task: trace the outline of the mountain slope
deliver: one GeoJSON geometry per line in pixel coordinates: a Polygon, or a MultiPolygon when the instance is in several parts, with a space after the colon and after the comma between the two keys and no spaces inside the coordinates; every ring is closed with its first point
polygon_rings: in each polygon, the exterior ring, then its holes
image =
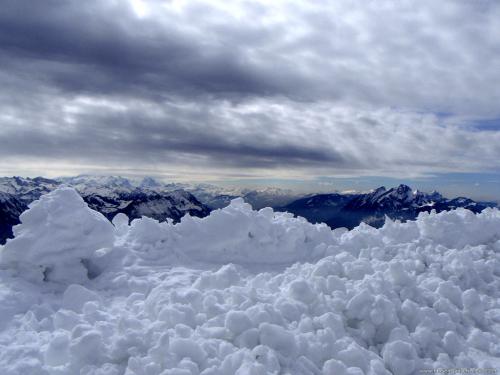
{"type": "MultiPolygon", "coordinates": [[[[310,222],[314,223],[325,222],[333,218],[338,217],[344,206],[359,195],[349,194],[331,193],[333,194],[320,194],[299,199],[279,209],[281,211],[287,211],[299,216],[306,218],[310,222]]],[[[346,225],[335,225],[335,227],[344,226],[346,225]]]]}
{"type": "Polygon", "coordinates": [[[23,202],[16,198],[14,195],[2,192],[0,192],[0,244],[4,243],[5,239],[12,238],[13,234],[12,229],[13,226],[19,224],[19,217],[21,213],[27,209],[27,205],[23,202]]]}

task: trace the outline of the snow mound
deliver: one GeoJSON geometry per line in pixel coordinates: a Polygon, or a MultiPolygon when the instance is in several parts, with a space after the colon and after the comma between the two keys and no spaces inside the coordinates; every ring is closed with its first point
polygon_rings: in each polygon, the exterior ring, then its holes
{"type": "Polygon", "coordinates": [[[99,213],[90,209],[74,189],[67,187],[63,187],[43,196],[37,201],[33,202],[28,210],[21,214],[20,219],[21,223],[13,228],[15,238],[7,242],[0,254],[0,263],[2,267],[9,267],[20,271],[21,276],[38,281],[47,280],[63,282],[84,282],[87,278],[88,270],[85,264],[99,248],[112,246],[114,239],[114,231],[113,227],[106,218],[99,213]]]}
{"type": "Polygon", "coordinates": [[[255,211],[239,197],[226,208],[213,211],[209,216],[202,219],[186,216],[176,225],[164,222],[160,223],[152,219],[144,218],[132,222],[126,240],[136,250],[135,254],[143,259],[147,258],[156,264],[166,262],[170,264],[178,259],[217,264],[232,263],[255,265],[260,263],[265,265],[280,264],[288,264],[310,258],[314,255],[316,246],[334,242],[333,232],[325,225],[311,225],[304,219],[294,219],[292,214],[274,212],[270,207],[255,211]]]}
{"type": "Polygon", "coordinates": [[[186,217],[176,225],[143,218],[130,223],[122,214],[113,221],[114,227],[82,206],[71,190],[65,189],[31,206],[21,227],[16,229],[16,238],[0,250],[4,270],[0,270],[0,366],[3,374],[69,375],[245,375],[418,374],[431,369],[498,369],[500,353],[500,212],[494,208],[477,215],[465,210],[420,215],[417,221],[404,223],[388,221],[380,230],[363,224],[351,231],[334,230],[267,209],[255,211],[240,199],[202,219],[186,217]],[[31,283],[20,273],[18,263],[40,265],[46,267],[81,264],[80,259],[89,259],[98,269],[96,278],[77,278],[81,285],[59,283],[55,292],[50,276],[45,282],[31,283]],[[48,218],[60,220],[58,225],[48,225],[48,218]]]}

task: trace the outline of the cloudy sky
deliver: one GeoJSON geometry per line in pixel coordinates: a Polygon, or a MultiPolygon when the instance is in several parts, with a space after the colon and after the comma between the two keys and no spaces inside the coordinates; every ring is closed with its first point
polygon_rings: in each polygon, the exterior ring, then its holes
{"type": "Polygon", "coordinates": [[[401,181],[481,196],[500,197],[500,2],[483,0],[469,1],[367,1],[341,0],[312,2],[308,1],[58,0],[3,0],[0,10],[0,175],[57,175],[87,173],[160,176],[168,179],[271,182],[286,185],[297,180],[333,188],[401,181]]]}

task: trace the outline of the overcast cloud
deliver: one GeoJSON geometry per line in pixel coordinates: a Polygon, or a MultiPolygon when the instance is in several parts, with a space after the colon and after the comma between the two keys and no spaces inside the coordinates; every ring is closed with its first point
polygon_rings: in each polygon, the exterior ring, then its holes
{"type": "Polygon", "coordinates": [[[475,127],[475,123],[500,119],[500,3],[493,1],[352,1],[309,2],[249,1],[224,2],[139,0],[59,1],[4,0],[0,10],[0,171],[7,173],[59,174],[95,171],[161,173],[178,177],[207,176],[269,176],[296,177],[337,175],[354,176],[364,175],[415,176],[448,172],[498,172],[500,156],[500,127],[475,127]]]}

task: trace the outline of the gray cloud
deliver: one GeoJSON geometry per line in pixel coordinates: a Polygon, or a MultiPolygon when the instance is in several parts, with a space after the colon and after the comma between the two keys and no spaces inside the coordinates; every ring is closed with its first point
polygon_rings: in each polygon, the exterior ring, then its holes
{"type": "Polygon", "coordinates": [[[124,94],[157,97],[174,96],[213,95],[226,97],[283,95],[298,100],[314,101],[320,99],[441,111],[474,111],[491,114],[500,98],[497,87],[500,82],[499,63],[500,28],[496,21],[500,15],[500,5],[495,2],[399,2],[385,1],[353,4],[342,0],[315,4],[291,4],[278,2],[273,5],[235,3],[242,14],[239,18],[224,7],[211,6],[204,2],[190,1],[177,12],[168,2],[150,1],[151,17],[138,18],[127,1],[64,1],[34,2],[26,0],[3,1],[0,11],[0,43],[4,68],[44,84],[55,86],[68,93],[124,94]]]}
{"type": "Polygon", "coordinates": [[[12,155],[46,157],[55,159],[82,160],[96,160],[114,163],[129,163],[134,161],[163,163],[176,162],[189,163],[193,161],[214,166],[236,167],[271,168],[328,163],[343,164],[343,158],[331,148],[318,148],[316,144],[308,145],[296,138],[277,133],[270,134],[275,118],[270,116],[245,114],[229,108],[223,103],[212,102],[208,105],[195,104],[197,109],[183,108],[171,103],[144,107],[142,103],[129,103],[121,109],[118,103],[103,102],[76,103],[76,113],[68,114],[74,104],[58,102],[62,110],[54,114],[52,108],[41,117],[47,120],[46,124],[30,128],[14,126],[0,134],[0,141],[3,145],[0,156],[6,158],[12,155]],[[230,124],[244,124],[240,128],[230,124]]]}
{"type": "Polygon", "coordinates": [[[11,114],[10,123],[0,134],[0,159],[10,165],[17,160],[33,158],[91,165],[95,163],[113,168],[125,165],[131,168],[150,167],[183,170],[188,169],[209,175],[221,169],[236,171],[245,170],[272,175],[279,171],[285,171],[285,175],[320,175],[331,174],[364,175],[371,174],[416,176],[453,170],[465,172],[496,169],[500,153],[500,132],[476,132],[461,126],[461,119],[457,117],[443,122],[438,116],[386,109],[369,111],[349,108],[331,107],[329,103],[299,103],[286,99],[270,102],[264,98],[237,104],[221,100],[166,102],[158,103],[149,101],[78,98],[74,99],[61,99],[48,108],[32,108],[33,118],[24,120],[33,123],[41,119],[36,127],[17,126],[17,114],[11,114]]]}
{"type": "Polygon", "coordinates": [[[5,0],[0,8],[0,156],[0,169],[29,166],[55,168],[60,164],[115,169],[121,166],[212,173],[222,170],[266,174],[423,174],[431,172],[493,170],[497,168],[499,131],[489,128],[488,133],[469,127],[467,120],[499,117],[500,57],[500,4],[492,1],[461,2],[409,1],[352,2],[342,0],[326,2],[263,2],[145,1],[145,14],[137,14],[129,1],[51,1],[5,0]]]}

